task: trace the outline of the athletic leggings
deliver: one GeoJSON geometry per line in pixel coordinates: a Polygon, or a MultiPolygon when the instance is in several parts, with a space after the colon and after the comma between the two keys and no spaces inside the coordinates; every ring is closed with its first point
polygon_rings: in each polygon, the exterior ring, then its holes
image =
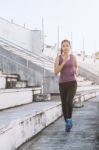
{"type": "Polygon", "coordinates": [[[71,118],[72,118],[73,104],[73,99],[76,93],[77,85],[77,81],[76,80],[74,81],[70,81],[62,83],[59,83],[59,87],[60,95],[62,103],[62,107],[63,115],[66,122],[66,119],[71,118]]]}

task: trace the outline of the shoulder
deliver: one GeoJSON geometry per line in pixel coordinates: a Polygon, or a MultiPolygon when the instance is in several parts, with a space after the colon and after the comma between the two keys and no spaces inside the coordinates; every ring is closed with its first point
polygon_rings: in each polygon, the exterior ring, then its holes
{"type": "Polygon", "coordinates": [[[72,54],[71,53],[71,57],[75,60],[77,60],[76,55],[72,54]]]}
{"type": "Polygon", "coordinates": [[[55,60],[60,60],[61,59],[61,55],[58,55],[55,60]]]}
{"type": "Polygon", "coordinates": [[[71,53],[73,63],[77,66],[78,63],[76,55],[72,54],[71,53]]]}

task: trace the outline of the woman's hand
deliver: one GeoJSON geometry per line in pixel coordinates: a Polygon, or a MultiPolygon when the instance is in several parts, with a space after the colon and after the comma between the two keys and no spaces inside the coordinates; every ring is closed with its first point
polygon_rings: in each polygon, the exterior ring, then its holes
{"type": "Polygon", "coordinates": [[[57,75],[63,68],[66,63],[66,62],[68,58],[69,57],[63,57],[63,61],[61,65],[59,65],[59,60],[60,58],[59,57],[61,56],[57,56],[57,57],[54,64],[54,74],[57,75]]]}
{"type": "Polygon", "coordinates": [[[65,56],[61,57],[63,58],[63,63],[62,61],[63,65],[65,65],[68,59],[68,56],[63,57],[65,56]]]}

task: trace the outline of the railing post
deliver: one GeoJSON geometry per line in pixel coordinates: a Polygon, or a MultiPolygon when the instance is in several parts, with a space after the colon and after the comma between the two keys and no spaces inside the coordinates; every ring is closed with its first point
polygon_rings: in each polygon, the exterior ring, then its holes
{"type": "Polygon", "coordinates": [[[42,94],[44,94],[44,90],[45,80],[45,65],[44,60],[42,61],[43,65],[43,69],[42,82],[42,94]]]}

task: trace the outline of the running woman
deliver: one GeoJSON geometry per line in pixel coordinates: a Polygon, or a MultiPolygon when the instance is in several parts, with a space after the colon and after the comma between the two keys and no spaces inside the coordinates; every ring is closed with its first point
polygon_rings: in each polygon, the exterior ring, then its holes
{"type": "Polygon", "coordinates": [[[73,124],[72,123],[72,118],[73,106],[72,108],[73,104],[73,99],[76,93],[77,87],[77,82],[76,78],[77,72],[77,61],[76,57],[72,54],[71,53],[71,44],[69,40],[66,39],[61,42],[61,53],[58,57],[57,55],[54,65],[54,71],[55,75],[59,75],[57,74],[60,73],[59,83],[60,99],[61,97],[62,106],[62,110],[65,122],[65,131],[69,132],[71,129],[73,124]]]}

